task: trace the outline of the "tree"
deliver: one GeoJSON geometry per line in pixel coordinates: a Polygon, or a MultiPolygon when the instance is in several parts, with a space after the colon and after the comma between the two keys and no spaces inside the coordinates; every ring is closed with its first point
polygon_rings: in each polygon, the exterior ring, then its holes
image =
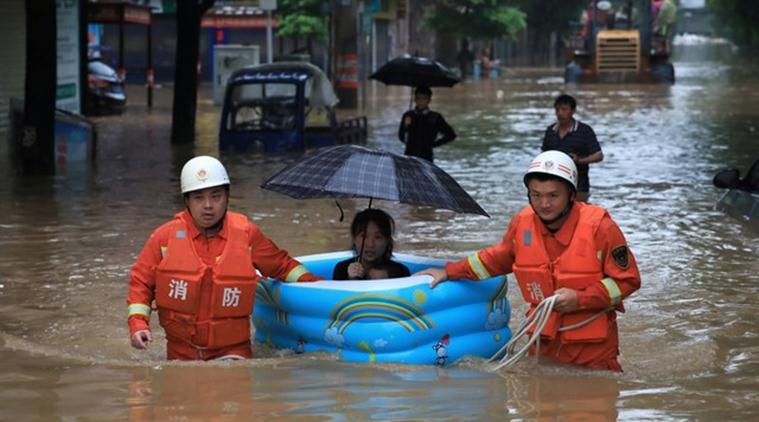
{"type": "Polygon", "coordinates": [[[518,0],[517,3],[520,9],[524,11],[527,15],[527,23],[530,28],[539,31],[549,32],[554,31],[561,33],[569,31],[572,23],[579,21],[583,8],[588,4],[588,0],[518,0]]]}
{"type": "Polygon", "coordinates": [[[292,37],[297,41],[298,38],[306,38],[309,52],[311,54],[311,41],[314,40],[323,43],[327,42],[329,31],[326,16],[328,15],[323,9],[324,0],[281,0],[278,5],[277,15],[278,19],[278,26],[277,35],[281,37],[292,37]]]}
{"type": "Polygon", "coordinates": [[[200,21],[206,10],[213,6],[215,0],[184,0],[176,2],[176,27],[177,35],[176,48],[173,108],[171,136],[172,144],[185,144],[194,142],[197,100],[198,71],[197,67],[199,52],[200,21]]]}
{"type": "Polygon", "coordinates": [[[530,30],[529,44],[531,52],[554,54],[555,52],[549,51],[551,34],[555,33],[558,40],[569,34],[573,22],[578,22],[584,6],[588,5],[588,0],[517,0],[516,4],[527,14],[527,25],[530,30]]]}
{"type": "Polygon", "coordinates": [[[525,13],[518,8],[512,5],[513,1],[505,0],[467,0],[463,1],[443,0],[437,2],[437,6],[427,9],[424,20],[425,25],[439,32],[461,38],[484,39],[507,37],[514,38],[518,32],[526,26],[525,13]]]}
{"type": "Polygon", "coordinates": [[[759,27],[756,22],[759,22],[759,3],[755,0],[707,0],[707,6],[714,12],[716,19],[722,24],[719,25],[722,35],[726,36],[740,46],[753,47],[759,47],[759,27]]]}

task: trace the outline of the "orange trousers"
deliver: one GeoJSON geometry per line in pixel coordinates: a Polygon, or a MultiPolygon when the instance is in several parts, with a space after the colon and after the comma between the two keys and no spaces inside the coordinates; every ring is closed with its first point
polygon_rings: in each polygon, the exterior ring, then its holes
{"type": "MultiPolygon", "coordinates": [[[[546,357],[562,363],[580,365],[590,369],[610,370],[616,372],[623,372],[622,368],[618,361],[619,349],[618,329],[616,322],[609,327],[609,334],[606,340],[600,342],[584,343],[562,343],[561,338],[551,341],[541,341],[540,350],[541,357],[546,357]]],[[[534,345],[531,350],[531,354],[535,353],[534,345]]]]}
{"type": "Polygon", "coordinates": [[[201,348],[180,340],[167,339],[167,360],[174,360],[188,361],[201,360],[207,361],[217,359],[229,355],[236,355],[245,358],[252,358],[252,349],[249,341],[235,345],[215,349],[201,348]]]}

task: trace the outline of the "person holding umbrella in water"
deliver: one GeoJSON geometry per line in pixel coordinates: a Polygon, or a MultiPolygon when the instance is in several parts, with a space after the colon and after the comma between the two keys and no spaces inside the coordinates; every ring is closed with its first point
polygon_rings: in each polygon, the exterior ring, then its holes
{"type": "Polygon", "coordinates": [[[433,162],[433,148],[443,145],[452,141],[456,138],[456,134],[440,113],[430,110],[429,106],[432,94],[431,89],[425,86],[418,86],[415,91],[414,96],[415,108],[403,114],[398,134],[399,140],[405,144],[405,154],[422,158],[433,162]]]}
{"type": "Polygon", "coordinates": [[[432,93],[431,89],[425,86],[416,87],[414,95],[415,108],[403,114],[398,134],[399,140],[405,144],[404,154],[419,157],[433,162],[433,148],[443,145],[452,141],[456,138],[456,134],[441,114],[433,111],[429,107],[432,93]]]}
{"type": "Polygon", "coordinates": [[[337,264],[333,273],[333,280],[350,280],[375,278],[370,275],[373,269],[380,269],[386,272],[388,278],[406,277],[410,275],[409,269],[404,265],[392,260],[394,221],[390,215],[380,209],[369,208],[357,213],[351,225],[352,248],[357,252],[357,257],[345,260],[337,264]]]}
{"type": "Polygon", "coordinates": [[[456,138],[456,134],[441,114],[431,111],[429,105],[432,95],[431,87],[452,87],[461,80],[452,71],[437,61],[424,57],[403,55],[386,63],[369,77],[389,85],[397,85],[415,87],[413,99],[415,107],[402,115],[398,136],[400,141],[406,144],[405,151],[406,155],[419,157],[431,162],[433,161],[433,148],[451,142],[456,138]]]}
{"type": "MultiPolygon", "coordinates": [[[[409,276],[409,269],[392,260],[394,221],[386,212],[371,207],[372,201],[378,199],[405,204],[434,207],[458,212],[489,216],[485,210],[446,172],[428,161],[385,151],[380,151],[357,145],[341,145],[325,148],[279,171],[263,183],[260,187],[298,199],[319,198],[369,198],[369,207],[356,215],[351,225],[352,245],[358,256],[338,263],[334,270],[332,280],[375,278],[374,272],[380,273],[384,263],[389,265],[384,268],[389,278],[409,276]]],[[[341,208],[341,222],[343,217],[341,208]]]]}

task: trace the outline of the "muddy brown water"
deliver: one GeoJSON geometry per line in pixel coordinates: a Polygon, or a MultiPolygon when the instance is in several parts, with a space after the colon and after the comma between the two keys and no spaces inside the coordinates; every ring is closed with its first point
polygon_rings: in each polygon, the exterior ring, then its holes
{"type": "MultiPolygon", "coordinates": [[[[397,217],[397,251],[455,259],[499,240],[511,216],[526,203],[521,177],[527,162],[539,149],[543,129],[553,121],[552,98],[566,90],[579,99],[578,118],[594,127],[607,158],[591,168],[592,201],[607,208],[625,233],[640,266],[644,287],[626,302],[628,312],[620,317],[621,361],[626,373],[615,375],[523,361],[512,370],[492,373],[481,359],[471,359],[448,368],[344,363],[327,354],[297,355],[256,346],[256,359],[232,363],[166,363],[160,334],[147,353],[129,348],[125,300],[129,269],[151,230],[181,208],[177,173],[191,154],[216,153],[217,108],[211,104],[208,89],[201,92],[196,146],[172,148],[168,141],[170,88],[159,89],[153,112],[146,111],[142,89],[130,88],[130,109],[124,116],[95,118],[101,131],[95,168],[50,178],[16,176],[8,168],[7,154],[0,156],[4,169],[0,198],[0,420],[507,420],[755,420],[759,415],[759,322],[756,306],[759,289],[759,234],[713,208],[722,192],[710,185],[715,171],[730,166],[746,169],[759,154],[759,65],[726,53],[717,58],[696,52],[679,56],[676,85],[591,85],[565,87],[558,70],[508,69],[502,79],[463,83],[451,89],[435,90],[432,106],[443,113],[459,134],[458,140],[436,151],[437,164],[450,173],[492,215],[492,219],[385,202],[377,204],[397,217]]],[[[253,153],[222,156],[233,179],[231,207],[250,216],[272,239],[295,255],[339,250],[348,247],[348,228],[331,200],[298,201],[258,188],[265,178],[300,157],[300,153],[273,156],[253,153]]],[[[373,85],[368,92],[367,113],[371,127],[369,146],[402,152],[396,133],[399,116],[408,102],[408,89],[373,85]]],[[[514,309],[513,326],[524,309],[514,287],[509,296],[514,309]]],[[[349,218],[367,202],[355,199],[343,203],[349,218]]]]}

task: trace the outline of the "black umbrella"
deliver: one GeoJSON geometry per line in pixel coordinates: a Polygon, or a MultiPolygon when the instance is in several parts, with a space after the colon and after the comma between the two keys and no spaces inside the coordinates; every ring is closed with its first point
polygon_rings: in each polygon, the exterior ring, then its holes
{"type": "Polygon", "coordinates": [[[408,55],[403,55],[388,62],[370,76],[371,79],[378,80],[388,85],[399,85],[415,87],[419,86],[438,87],[451,87],[460,81],[453,71],[436,61],[428,58],[408,55]]]}
{"type": "Polygon", "coordinates": [[[358,197],[396,201],[409,204],[424,205],[451,210],[462,213],[472,213],[490,217],[464,190],[452,177],[431,162],[412,156],[405,156],[354,145],[342,145],[325,149],[301,161],[287,167],[269,178],[261,187],[287,195],[297,199],[312,198],[354,198],[358,197]]]}

